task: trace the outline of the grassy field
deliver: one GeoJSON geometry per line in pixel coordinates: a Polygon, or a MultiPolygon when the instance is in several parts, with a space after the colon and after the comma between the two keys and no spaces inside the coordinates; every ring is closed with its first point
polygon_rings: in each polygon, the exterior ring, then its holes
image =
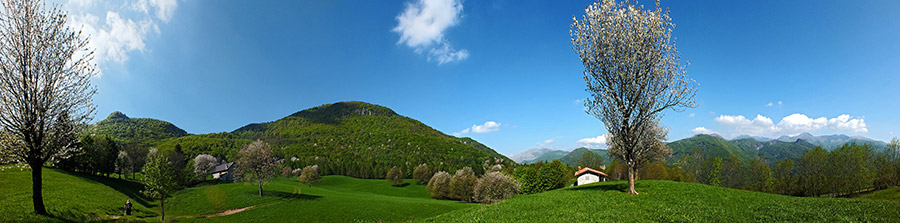
{"type": "Polygon", "coordinates": [[[858,198],[878,200],[887,200],[896,201],[900,202],[900,187],[892,187],[894,188],[889,188],[881,190],[865,193],[858,196],[858,198]]]}
{"type": "Polygon", "coordinates": [[[723,188],[699,184],[664,181],[638,181],[636,187],[640,195],[630,196],[625,193],[626,185],[625,181],[613,181],[557,190],[538,194],[518,196],[500,203],[446,213],[424,221],[429,222],[896,222],[900,217],[900,202],[893,201],[858,199],[793,197],[723,188]]]}
{"type": "Polygon", "coordinates": [[[132,216],[119,220],[136,220],[135,216],[140,218],[151,217],[157,214],[155,210],[147,207],[154,207],[156,203],[148,201],[139,195],[140,184],[129,181],[79,174],[75,174],[54,169],[44,168],[43,173],[44,202],[51,216],[43,216],[34,214],[31,200],[31,171],[12,166],[0,166],[0,210],[0,222],[57,222],[103,220],[113,219],[123,215],[123,206],[126,199],[131,199],[135,209],[132,216]]]}
{"type": "Polygon", "coordinates": [[[409,179],[403,187],[394,187],[384,180],[366,180],[340,176],[324,176],[320,183],[311,187],[299,184],[294,178],[278,178],[264,186],[264,196],[260,198],[255,184],[248,183],[219,184],[196,187],[178,192],[168,203],[170,208],[166,216],[172,216],[180,222],[382,222],[392,222],[422,219],[459,209],[478,206],[479,205],[431,199],[423,185],[413,185],[409,179]],[[198,215],[215,213],[253,205],[252,208],[231,215],[206,218],[198,215]]]}

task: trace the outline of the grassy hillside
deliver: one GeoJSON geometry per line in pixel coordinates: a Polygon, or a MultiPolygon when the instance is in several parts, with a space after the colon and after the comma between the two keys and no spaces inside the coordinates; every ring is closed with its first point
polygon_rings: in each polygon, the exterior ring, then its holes
{"type": "Polygon", "coordinates": [[[133,220],[137,217],[149,217],[157,215],[156,210],[147,207],[155,207],[156,203],[149,202],[138,193],[143,187],[135,182],[106,178],[95,176],[69,173],[55,169],[44,168],[43,173],[44,202],[51,216],[44,216],[33,214],[31,198],[31,174],[30,170],[9,166],[0,166],[0,218],[0,222],[59,222],[99,220],[110,219],[123,215],[123,206],[126,200],[131,199],[134,209],[134,216],[123,218],[133,220]]]}
{"type": "Polygon", "coordinates": [[[857,199],[845,199],[793,197],[723,188],[699,184],[665,181],[651,181],[643,180],[636,183],[637,190],[641,195],[630,196],[625,193],[627,186],[625,181],[604,182],[528,195],[521,195],[500,203],[450,212],[424,221],[429,222],[894,222],[900,218],[900,202],[857,199]]]}
{"type": "Polygon", "coordinates": [[[455,201],[434,200],[429,197],[424,185],[407,184],[401,187],[394,187],[384,180],[368,180],[339,176],[325,176],[317,186],[300,185],[294,178],[279,178],[264,186],[264,197],[260,198],[257,194],[256,184],[246,183],[219,184],[190,188],[179,192],[170,201],[171,212],[179,222],[383,222],[406,221],[431,217],[454,210],[478,206],[477,204],[460,203],[455,201]],[[231,215],[206,218],[197,215],[221,212],[230,209],[253,206],[254,207],[231,215]]]}
{"type": "Polygon", "coordinates": [[[328,104],[304,110],[272,122],[246,125],[232,133],[238,137],[250,140],[262,139],[279,148],[276,153],[291,160],[290,166],[299,167],[316,163],[328,174],[335,174],[366,178],[382,178],[392,166],[397,166],[408,175],[417,165],[424,163],[447,170],[451,170],[465,166],[470,166],[479,171],[485,160],[493,161],[499,159],[512,166],[512,161],[481,144],[471,139],[462,139],[447,135],[413,119],[399,115],[386,107],[360,102],[341,102],[333,104],[328,104]]]}
{"type": "Polygon", "coordinates": [[[900,202],[900,187],[893,187],[885,189],[869,192],[861,194],[857,197],[865,199],[882,200],[896,201],[900,202]]]}
{"type": "Polygon", "coordinates": [[[186,136],[187,132],[171,123],[164,121],[148,118],[130,118],[120,112],[117,111],[112,113],[104,120],[98,122],[88,129],[86,133],[90,134],[107,135],[111,136],[118,141],[127,144],[151,145],[168,138],[186,136]]]}

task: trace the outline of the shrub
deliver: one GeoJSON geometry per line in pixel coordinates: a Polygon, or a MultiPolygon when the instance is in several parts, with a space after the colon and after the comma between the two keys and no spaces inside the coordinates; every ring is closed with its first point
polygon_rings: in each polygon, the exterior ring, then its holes
{"type": "Polygon", "coordinates": [[[474,195],[475,201],[483,203],[491,203],[507,199],[520,192],[520,186],[515,180],[503,173],[495,171],[483,175],[485,176],[478,180],[474,187],[474,195]]]}
{"type": "Polygon", "coordinates": [[[388,172],[386,176],[386,178],[393,186],[397,186],[402,184],[402,180],[403,174],[401,170],[398,167],[394,166],[388,172]]]}
{"type": "Polygon", "coordinates": [[[450,181],[450,198],[456,200],[467,202],[471,202],[474,197],[473,189],[477,181],[475,174],[471,167],[464,167],[464,168],[457,170],[453,176],[450,181]]]}
{"type": "Polygon", "coordinates": [[[301,173],[298,179],[299,182],[308,184],[310,187],[314,184],[317,183],[320,178],[319,168],[318,165],[312,165],[314,166],[310,166],[304,167],[301,171],[301,173]]]}
{"type": "Polygon", "coordinates": [[[429,181],[426,188],[430,193],[431,197],[437,199],[449,199],[449,188],[451,176],[447,172],[441,171],[434,174],[429,181]]]}
{"type": "Polygon", "coordinates": [[[434,174],[431,170],[427,165],[428,164],[421,164],[414,169],[413,174],[413,178],[415,182],[415,183],[420,185],[428,183],[430,179],[433,175],[434,174]]]}
{"type": "Polygon", "coordinates": [[[537,188],[539,192],[561,188],[565,186],[568,176],[568,167],[563,163],[557,160],[542,166],[539,171],[538,180],[539,182],[537,188]]]}
{"type": "Polygon", "coordinates": [[[521,188],[521,192],[527,194],[542,192],[538,190],[539,183],[538,180],[538,170],[530,166],[522,166],[515,169],[514,175],[517,179],[521,188]]]}
{"type": "Polygon", "coordinates": [[[294,176],[291,168],[289,167],[283,167],[282,171],[282,175],[285,177],[290,177],[294,176]]]}

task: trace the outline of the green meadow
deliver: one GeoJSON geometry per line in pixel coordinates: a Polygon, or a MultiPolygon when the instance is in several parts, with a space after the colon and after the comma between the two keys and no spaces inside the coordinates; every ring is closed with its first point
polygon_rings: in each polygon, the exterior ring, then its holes
{"type": "Polygon", "coordinates": [[[794,197],[725,188],[700,184],[665,181],[641,180],[636,185],[639,196],[626,195],[627,186],[625,181],[604,182],[516,197],[499,203],[450,212],[424,221],[429,222],[896,222],[900,217],[900,201],[841,198],[794,197]]]}
{"type": "MultiPolygon", "coordinates": [[[[626,183],[622,181],[605,182],[529,195],[520,195],[502,202],[486,205],[431,199],[424,185],[416,185],[407,180],[403,186],[394,187],[384,180],[369,180],[340,176],[324,176],[318,184],[311,186],[299,183],[293,178],[277,178],[265,184],[263,196],[259,197],[255,183],[227,183],[209,182],[179,191],[166,201],[167,219],[179,222],[488,222],[781,222],[894,222],[900,218],[900,189],[892,188],[863,194],[858,198],[828,198],[794,197],[723,188],[693,183],[644,180],[636,182],[640,195],[630,196],[625,193],[626,183]]],[[[132,181],[77,174],[46,168],[44,173],[45,201],[52,216],[40,216],[32,213],[30,198],[30,171],[4,165],[0,173],[0,222],[39,222],[136,221],[159,222],[158,202],[145,200],[139,193],[141,186],[132,181]],[[134,216],[122,217],[122,204],[127,199],[131,199],[136,210],[134,216]]]]}

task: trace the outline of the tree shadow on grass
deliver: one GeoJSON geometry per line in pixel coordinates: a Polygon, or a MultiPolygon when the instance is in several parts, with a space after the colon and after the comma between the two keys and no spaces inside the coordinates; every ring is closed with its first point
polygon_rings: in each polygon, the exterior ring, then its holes
{"type": "MultiPolygon", "coordinates": [[[[128,180],[112,178],[82,173],[72,172],[63,170],[59,170],[74,176],[91,181],[103,184],[119,192],[124,194],[133,200],[133,202],[136,202],[144,206],[150,208],[156,205],[150,205],[149,199],[143,196],[140,192],[143,188],[142,184],[137,182],[128,180]]],[[[122,201],[123,206],[125,201],[122,201]]]]}
{"type": "MultiPolygon", "coordinates": [[[[575,187],[566,189],[569,190],[592,190],[609,191],[613,191],[628,192],[628,184],[626,181],[621,183],[610,184],[598,183],[588,184],[575,187]]],[[[647,186],[642,185],[635,181],[635,188],[647,188],[647,186]]]]}
{"type": "Polygon", "coordinates": [[[410,183],[406,182],[401,184],[396,185],[392,185],[392,187],[400,187],[398,188],[406,187],[410,185],[410,183]]]}
{"type": "MultiPolygon", "coordinates": [[[[285,192],[281,191],[271,191],[263,190],[263,197],[276,197],[282,199],[306,200],[313,200],[321,198],[321,196],[302,194],[285,192]]],[[[259,196],[258,195],[258,191],[248,191],[245,193],[255,195],[259,196]]]]}

